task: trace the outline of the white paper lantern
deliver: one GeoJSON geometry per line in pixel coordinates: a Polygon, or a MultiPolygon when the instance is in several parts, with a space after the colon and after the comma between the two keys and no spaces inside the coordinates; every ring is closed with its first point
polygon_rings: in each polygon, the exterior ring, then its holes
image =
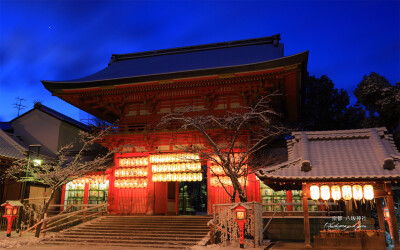
{"type": "Polygon", "coordinates": [[[353,198],[356,200],[361,200],[363,196],[362,192],[362,188],[361,185],[355,185],[352,187],[353,193],[353,198]]]}
{"type": "Polygon", "coordinates": [[[322,185],[320,189],[321,193],[321,198],[324,200],[329,200],[330,198],[330,190],[329,186],[325,185],[323,185],[323,187],[322,185]]]}
{"type": "Polygon", "coordinates": [[[331,192],[333,200],[340,200],[341,198],[340,186],[335,185],[331,187],[331,192]]]}
{"type": "Polygon", "coordinates": [[[374,193],[373,186],[371,185],[364,185],[363,190],[364,188],[364,198],[367,200],[372,200],[374,197],[374,193]]]}

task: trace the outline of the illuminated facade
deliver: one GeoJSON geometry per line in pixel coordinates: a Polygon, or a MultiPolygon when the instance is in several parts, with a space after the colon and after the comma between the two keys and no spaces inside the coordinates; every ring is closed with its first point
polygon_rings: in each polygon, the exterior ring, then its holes
{"type": "MultiPolygon", "coordinates": [[[[145,214],[177,214],[181,210],[191,206],[187,200],[206,196],[204,211],[211,213],[213,204],[231,202],[228,196],[216,180],[217,175],[230,188],[230,180],[217,170],[213,175],[210,171],[211,164],[195,155],[186,154],[178,150],[180,145],[207,145],[202,135],[195,131],[177,131],[173,126],[167,129],[158,129],[157,126],[162,116],[188,106],[195,106],[200,114],[220,114],[250,105],[255,99],[275,91],[280,91],[282,95],[273,100],[273,106],[282,113],[289,122],[295,122],[299,120],[301,101],[301,86],[307,71],[308,52],[284,57],[279,35],[269,37],[137,53],[112,55],[108,67],[92,75],[80,79],[60,82],[42,81],[45,87],[55,95],[77,107],[111,123],[119,121],[118,126],[113,134],[104,139],[102,143],[109,148],[125,146],[122,152],[115,155],[115,165],[104,173],[103,185],[90,188],[90,180],[71,185],[71,194],[80,192],[82,202],[103,200],[110,204],[109,209],[110,213],[145,214]],[[195,192],[189,188],[199,183],[195,192]]],[[[239,180],[247,183],[247,194],[249,201],[260,201],[260,183],[252,173],[247,180],[239,180]]],[[[62,199],[68,202],[67,191],[62,199]]]]}

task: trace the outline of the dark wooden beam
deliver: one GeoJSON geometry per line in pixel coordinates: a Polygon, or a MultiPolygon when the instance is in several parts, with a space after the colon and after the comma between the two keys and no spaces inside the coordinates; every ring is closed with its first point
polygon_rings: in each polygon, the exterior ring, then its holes
{"type": "Polygon", "coordinates": [[[308,197],[309,189],[307,183],[303,183],[302,186],[302,193],[303,205],[304,225],[305,246],[304,249],[312,249],[310,235],[309,215],[308,206],[308,197]]]}

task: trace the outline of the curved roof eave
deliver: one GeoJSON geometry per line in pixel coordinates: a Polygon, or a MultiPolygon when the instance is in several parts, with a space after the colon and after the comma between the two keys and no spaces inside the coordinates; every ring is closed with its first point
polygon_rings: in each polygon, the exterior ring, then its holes
{"type": "Polygon", "coordinates": [[[180,78],[199,77],[210,75],[215,75],[239,72],[254,71],[269,68],[271,69],[301,62],[305,62],[305,66],[307,63],[309,50],[296,54],[276,59],[248,64],[223,67],[215,68],[211,68],[195,70],[146,75],[118,78],[102,79],[87,81],[51,81],[41,80],[45,88],[50,91],[54,90],[71,89],[79,89],[88,88],[109,86],[117,84],[119,85],[124,84],[130,84],[134,83],[167,80],[180,78]]]}

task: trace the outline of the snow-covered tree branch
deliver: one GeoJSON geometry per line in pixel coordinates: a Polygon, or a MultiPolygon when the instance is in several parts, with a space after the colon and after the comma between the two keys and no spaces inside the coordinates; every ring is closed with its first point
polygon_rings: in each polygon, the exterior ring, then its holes
{"type": "MultiPolygon", "coordinates": [[[[216,165],[223,169],[223,171],[231,180],[233,188],[232,193],[228,190],[218,176],[217,177],[220,183],[230,197],[233,203],[237,194],[242,202],[247,201],[246,188],[246,182],[248,174],[253,170],[255,154],[267,146],[278,137],[288,132],[287,129],[279,124],[280,115],[274,111],[271,105],[271,99],[279,95],[275,93],[262,97],[251,106],[233,110],[226,111],[223,115],[204,115],[195,107],[187,107],[178,112],[172,113],[163,117],[159,123],[159,127],[166,127],[178,124],[179,130],[184,131],[192,130],[197,131],[205,142],[204,145],[182,145],[178,148],[185,152],[197,154],[204,160],[208,160],[212,165],[216,165]],[[239,181],[240,178],[245,179],[244,183],[239,181]]],[[[215,170],[211,169],[212,174],[215,170]]]]}
{"type": "MultiPolygon", "coordinates": [[[[45,201],[44,208],[39,216],[39,220],[43,219],[56,192],[64,185],[73,180],[83,176],[90,172],[105,170],[106,166],[113,158],[113,154],[119,150],[118,148],[111,150],[103,149],[98,143],[106,135],[110,132],[111,127],[92,133],[81,131],[79,133],[79,141],[61,147],[58,151],[55,159],[45,161],[41,164],[35,166],[26,159],[15,162],[6,172],[7,178],[12,178],[19,182],[25,182],[40,183],[49,187],[50,191],[49,197],[45,201]],[[80,146],[78,151],[72,151],[76,146],[80,146]],[[93,154],[89,160],[89,153],[96,154],[93,160],[93,154]]],[[[37,231],[37,237],[39,236],[40,228],[37,231]]]]}

